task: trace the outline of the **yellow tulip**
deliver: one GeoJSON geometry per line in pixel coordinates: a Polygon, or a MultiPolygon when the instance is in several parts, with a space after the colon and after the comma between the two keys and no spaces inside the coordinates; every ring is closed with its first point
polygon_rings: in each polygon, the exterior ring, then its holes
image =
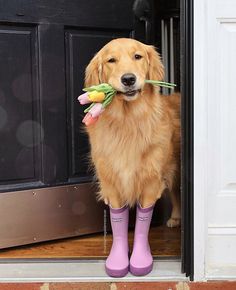
{"type": "Polygon", "coordinates": [[[105,94],[104,92],[92,91],[93,92],[89,92],[88,95],[88,99],[92,102],[99,102],[99,103],[103,102],[103,101],[105,98],[105,94]]]}

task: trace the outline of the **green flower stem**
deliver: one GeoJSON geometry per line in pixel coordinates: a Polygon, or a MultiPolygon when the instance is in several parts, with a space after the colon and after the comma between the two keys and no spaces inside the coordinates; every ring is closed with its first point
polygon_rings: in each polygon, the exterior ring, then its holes
{"type": "Polygon", "coordinates": [[[176,84],[166,82],[153,80],[145,80],[145,82],[153,85],[156,85],[169,88],[172,88],[176,86],[176,84]]]}
{"type": "Polygon", "coordinates": [[[107,98],[106,99],[103,103],[103,108],[104,108],[112,102],[114,94],[113,96],[113,94],[111,95],[107,98]]]}
{"type": "Polygon", "coordinates": [[[91,103],[89,107],[84,110],[84,113],[87,113],[95,104],[96,103],[91,103]]]}

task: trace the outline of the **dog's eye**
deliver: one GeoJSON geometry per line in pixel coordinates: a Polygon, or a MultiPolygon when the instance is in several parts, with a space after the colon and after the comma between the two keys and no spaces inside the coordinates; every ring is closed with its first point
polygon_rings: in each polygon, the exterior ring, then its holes
{"type": "Polygon", "coordinates": [[[115,63],[116,61],[116,59],[115,58],[111,58],[107,61],[110,63],[115,63]]]}
{"type": "Polygon", "coordinates": [[[137,60],[141,59],[143,57],[141,55],[137,54],[135,54],[134,58],[137,60]]]}

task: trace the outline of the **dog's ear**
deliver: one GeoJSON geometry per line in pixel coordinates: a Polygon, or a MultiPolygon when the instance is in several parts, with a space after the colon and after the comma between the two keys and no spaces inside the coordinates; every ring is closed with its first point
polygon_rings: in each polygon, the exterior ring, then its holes
{"type": "Polygon", "coordinates": [[[100,79],[100,66],[101,66],[99,62],[99,56],[97,53],[92,59],[88,65],[85,72],[85,86],[88,87],[92,86],[93,85],[97,85],[101,82],[100,79]]]}
{"type": "Polygon", "coordinates": [[[161,60],[159,53],[156,50],[154,46],[146,45],[149,62],[149,66],[148,79],[152,80],[156,80],[161,81],[164,79],[164,67],[161,60]]]}

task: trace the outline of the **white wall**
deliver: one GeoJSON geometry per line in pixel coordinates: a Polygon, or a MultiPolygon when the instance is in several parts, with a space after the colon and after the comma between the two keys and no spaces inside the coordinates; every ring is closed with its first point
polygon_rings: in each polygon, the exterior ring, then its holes
{"type": "Polygon", "coordinates": [[[195,67],[194,72],[194,104],[195,142],[194,147],[195,153],[195,183],[194,187],[195,203],[195,280],[236,278],[236,94],[235,90],[236,82],[236,0],[195,0],[194,6],[194,63],[195,67]]]}

